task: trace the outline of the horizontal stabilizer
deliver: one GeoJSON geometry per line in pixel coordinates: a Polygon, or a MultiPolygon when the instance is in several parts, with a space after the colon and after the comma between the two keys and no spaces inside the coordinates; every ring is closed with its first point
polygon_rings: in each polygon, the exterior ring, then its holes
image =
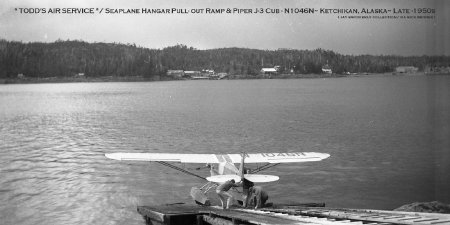
{"type": "Polygon", "coordinates": [[[214,176],[206,177],[207,180],[211,182],[219,183],[223,183],[234,178],[235,182],[239,182],[241,179],[241,177],[237,175],[216,175],[214,176]]]}
{"type": "MultiPolygon", "coordinates": [[[[278,176],[271,175],[251,174],[244,174],[244,178],[252,182],[257,183],[262,183],[271,182],[279,180],[278,176]]],[[[237,175],[214,175],[216,176],[212,176],[205,178],[209,181],[219,183],[223,183],[234,178],[235,182],[239,182],[241,179],[241,177],[237,175]]]]}
{"type": "Polygon", "coordinates": [[[256,183],[260,183],[273,182],[279,180],[279,177],[277,176],[272,175],[254,174],[244,174],[244,178],[252,182],[256,183]]]}

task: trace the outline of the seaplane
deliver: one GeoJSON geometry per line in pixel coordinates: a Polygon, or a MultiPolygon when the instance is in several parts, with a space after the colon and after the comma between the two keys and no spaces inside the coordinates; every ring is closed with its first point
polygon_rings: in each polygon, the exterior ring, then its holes
{"type": "MultiPolygon", "coordinates": [[[[273,182],[279,180],[279,176],[271,175],[255,174],[283,163],[295,163],[320,161],[329,157],[330,155],[326,153],[310,152],[288,152],[284,153],[252,153],[230,154],[194,154],[172,153],[108,153],[104,155],[108,158],[116,160],[156,162],[160,164],[176,170],[196,177],[208,182],[200,187],[192,187],[190,195],[196,203],[202,205],[210,205],[211,202],[207,195],[208,192],[219,184],[227,181],[233,179],[237,182],[245,180],[255,183],[260,183],[273,182]],[[206,164],[206,167],[210,169],[210,177],[205,177],[201,176],[177,165],[178,164],[206,164]],[[252,168],[245,168],[246,163],[256,165],[252,168]],[[235,164],[240,163],[239,169],[235,164]]],[[[242,205],[243,201],[243,197],[242,192],[235,188],[229,191],[237,202],[242,205]]]]}

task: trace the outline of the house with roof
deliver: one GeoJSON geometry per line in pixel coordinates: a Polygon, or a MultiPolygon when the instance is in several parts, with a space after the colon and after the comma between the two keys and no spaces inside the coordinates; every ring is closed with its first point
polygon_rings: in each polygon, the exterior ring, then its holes
{"type": "Polygon", "coordinates": [[[276,68],[262,68],[260,72],[261,74],[272,75],[277,74],[278,72],[276,68]]]}
{"type": "Polygon", "coordinates": [[[322,69],[322,73],[328,74],[332,74],[332,70],[330,66],[327,64],[323,66],[322,69]]]}

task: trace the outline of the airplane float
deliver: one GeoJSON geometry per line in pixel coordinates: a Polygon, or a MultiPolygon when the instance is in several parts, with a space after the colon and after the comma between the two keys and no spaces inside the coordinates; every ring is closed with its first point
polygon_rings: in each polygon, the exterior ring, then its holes
{"type": "MultiPolygon", "coordinates": [[[[170,153],[110,153],[104,155],[108,158],[116,160],[143,161],[156,162],[179,171],[208,181],[206,184],[199,188],[194,186],[191,190],[191,196],[197,204],[210,205],[210,201],[206,195],[208,191],[215,187],[219,184],[229,180],[233,179],[237,182],[242,181],[244,178],[254,183],[261,183],[277,181],[280,177],[271,175],[254,174],[283,163],[296,163],[303,162],[320,161],[329,157],[330,155],[325,153],[309,152],[292,152],[290,153],[253,153],[231,154],[192,154],[170,153]],[[200,176],[176,165],[176,163],[181,163],[206,164],[210,169],[211,176],[207,177],[200,176]],[[256,164],[257,168],[249,170],[244,167],[244,163],[251,164],[256,164]],[[240,163],[239,170],[236,166],[235,163],[240,163]]],[[[243,200],[242,192],[235,189],[229,191],[240,204],[243,200]]]]}

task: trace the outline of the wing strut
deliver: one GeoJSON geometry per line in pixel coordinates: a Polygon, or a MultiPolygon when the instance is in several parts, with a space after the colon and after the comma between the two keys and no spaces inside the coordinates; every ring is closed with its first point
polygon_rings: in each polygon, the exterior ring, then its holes
{"type": "Polygon", "coordinates": [[[201,176],[188,171],[179,167],[163,161],[156,161],[156,162],[161,164],[162,165],[166,166],[179,171],[185,173],[199,178],[204,180],[208,180],[206,178],[201,176]]]}
{"type": "Polygon", "coordinates": [[[279,165],[281,163],[277,163],[273,164],[268,163],[250,172],[253,173],[257,173],[264,170],[268,169],[275,166],[279,165]]]}

